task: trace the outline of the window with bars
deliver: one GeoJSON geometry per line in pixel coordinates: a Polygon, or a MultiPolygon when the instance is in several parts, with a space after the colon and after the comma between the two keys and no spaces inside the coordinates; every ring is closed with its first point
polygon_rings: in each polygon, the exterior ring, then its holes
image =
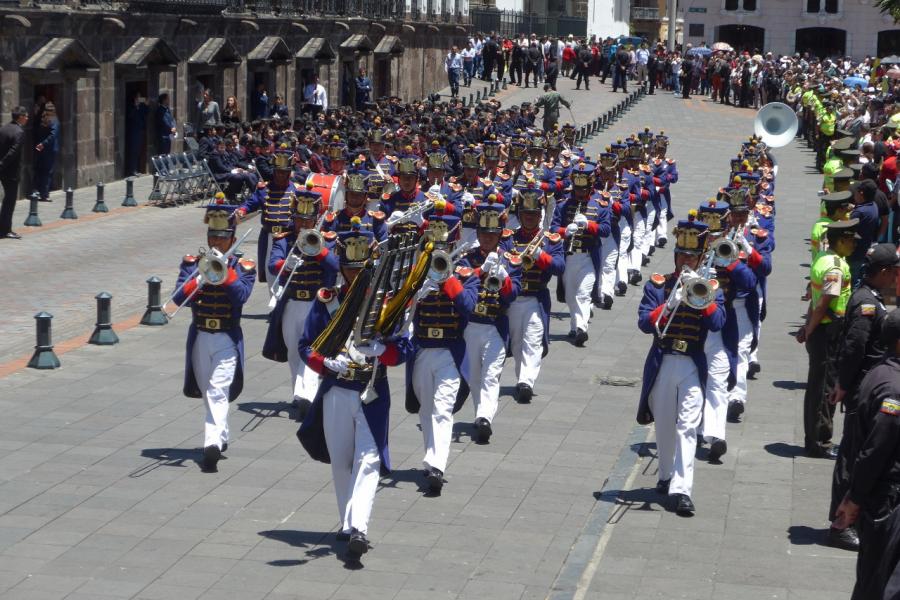
{"type": "Polygon", "coordinates": [[[838,14],[839,10],[839,0],[806,0],[806,13],[817,14],[823,13],[828,14],[838,14]]]}

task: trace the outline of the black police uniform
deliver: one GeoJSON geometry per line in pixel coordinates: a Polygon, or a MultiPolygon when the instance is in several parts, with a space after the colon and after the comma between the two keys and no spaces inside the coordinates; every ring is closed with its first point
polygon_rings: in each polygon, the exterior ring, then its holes
{"type": "Polygon", "coordinates": [[[890,353],[866,375],[860,386],[856,434],[861,441],[859,451],[852,470],[848,498],[861,507],[857,523],[860,541],[860,549],[857,564],[857,581],[850,600],[866,600],[897,597],[900,592],[900,573],[895,573],[900,557],[900,511],[896,508],[900,500],[900,356],[890,353]]]}
{"type": "Polygon", "coordinates": [[[880,339],[882,324],[887,312],[880,293],[864,281],[849,300],[841,333],[841,346],[836,362],[838,384],[847,392],[843,404],[845,410],[844,427],[833,475],[831,504],[829,520],[834,520],[837,507],[843,498],[849,486],[850,474],[861,441],[855,438],[859,385],[863,378],[883,357],[886,349],[880,339]]]}

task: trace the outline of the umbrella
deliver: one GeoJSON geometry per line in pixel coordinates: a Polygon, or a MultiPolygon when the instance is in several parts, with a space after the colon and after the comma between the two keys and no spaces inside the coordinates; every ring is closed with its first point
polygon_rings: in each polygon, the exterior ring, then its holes
{"type": "MultiPolygon", "coordinates": [[[[728,44],[724,42],[717,42],[712,45],[712,50],[717,51],[723,51],[730,52],[734,49],[728,44]]],[[[900,63],[900,59],[896,62],[900,63]]]]}
{"type": "Polygon", "coordinates": [[[900,79],[900,69],[896,68],[890,68],[885,74],[888,78],[893,79],[900,79]]]}
{"type": "Polygon", "coordinates": [[[896,55],[891,55],[880,60],[880,64],[900,64],[900,58],[896,55]]]}
{"type": "Polygon", "coordinates": [[[867,87],[868,81],[861,77],[852,76],[844,79],[843,84],[844,86],[852,88],[857,86],[863,88],[867,87]]]}
{"type": "Polygon", "coordinates": [[[687,53],[688,55],[692,55],[707,56],[713,53],[713,49],[706,47],[697,47],[690,49],[687,53]]]}

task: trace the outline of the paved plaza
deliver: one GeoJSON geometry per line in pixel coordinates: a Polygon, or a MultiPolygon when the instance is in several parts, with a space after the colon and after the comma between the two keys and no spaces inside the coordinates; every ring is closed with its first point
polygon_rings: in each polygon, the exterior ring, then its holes
{"type": "MultiPolygon", "coordinates": [[[[554,302],[550,348],[530,406],[513,402],[512,363],[505,366],[501,404],[489,446],[471,443],[472,404],[459,413],[442,497],[423,497],[418,417],[404,412],[403,368],[390,370],[393,473],[382,480],[368,532],[374,546],[359,565],[344,562],[329,466],[311,461],[295,439],[297,425],[289,416],[288,366],[262,359],[267,293],[259,285],[245,309],[246,386],[230,413],[231,444],[217,475],[199,472],[203,407],[181,394],[187,312],[164,327],[123,327],[116,347],[79,346],[76,340],[90,332],[97,292],[112,292],[114,320],[130,325],[146,303],[146,278],[157,274],[170,292],[181,256],[204,244],[204,225],[196,207],[119,209],[101,217],[48,225],[0,245],[5,294],[0,346],[0,599],[165,599],[509,599],[847,599],[853,583],[855,555],[822,546],[833,462],[803,457],[801,413],[807,354],[791,335],[806,308],[800,299],[808,266],[807,233],[815,217],[820,176],[811,171],[812,154],[796,144],[778,150],[777,247],[761,344],[762,373],[751,384],[744,423],[728,426],[729,451],[719,466],[699,460],[695,480],[696,517],[681,519],[658,503],[653,429],[634,425],[641,371],[650,340],[636,326],[641,287],[634,287],[608,311],[596,310],[585,349],[569,344],[566,306],[554,302]],[[54,339],[70,341],[56,371],[16,369],[33,344],[33,315],[41,309],[54,313],[54,339]]],[[[682,179],[672,188],[676,214],[682,217],[725,183],[731,157],[751,131],[754,112],[660,93],[642,99],[612,126],[587,141],[588,154],[642,127],[665,131],[682,179]]],[[[574,91],[574,82],[563,78],[559,86],[580,125],[625,97],[593,82],[592,91],[574,91]]],[[[506,105],[537,98],[539,92],[512,87],[496,96],[506,105]]],[[[672,269],[672,251],[658,250],[643,275],[672,269]]],[[[112,209],[122,201],[124,184],[107,185],[106,198],[112,209]]],[[[94,190],[80,191],[79,215],[89,216],[94,190]]],[[[149,177],[136,184],[138,201],[146,199],[149,177]]],[[[55,203],[40,210],[59,214],[63,197],[54,195],[55,203]]],[[[16,221],[25,220],[24,202],[17,207],[16,221]]]]}

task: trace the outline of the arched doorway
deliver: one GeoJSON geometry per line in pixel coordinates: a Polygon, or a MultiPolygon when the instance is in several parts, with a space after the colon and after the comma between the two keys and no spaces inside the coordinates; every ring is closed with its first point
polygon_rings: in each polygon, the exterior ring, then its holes
{"type": "Polygon", "coordinates": [[[722,25],[717,28],[716,41],[728,43],[738,52],[746,50],[753,54],[761,52],[765,45],[765,29],[760,27],[734,24],[735,25],[722,25]]]}
{"type": "Polygon", "coordinates": [[[807,52],[812,56],[823,58],[844,56],[846,51],[846,31],[840,29],[823,27],[802,28],[796,31],[795,44],[795,51],[801,53],[807,52]]]}
{"type": "Polygon", "coordinates": [[[900,29],[894,29],[892,30],[886,30],[878,32],[877,43],[877,56],[882,58],[888,56],[900,53],[900,29]]]}

